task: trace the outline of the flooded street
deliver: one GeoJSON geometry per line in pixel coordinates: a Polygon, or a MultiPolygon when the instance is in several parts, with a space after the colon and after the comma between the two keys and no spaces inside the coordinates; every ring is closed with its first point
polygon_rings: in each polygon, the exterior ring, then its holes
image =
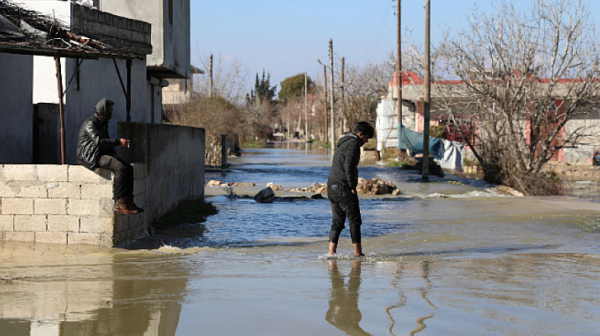
{"type": "MultiPolygon", "coordinates": [[[[279,199],[270,204],[260,204],[249,198],[230,196],[220,187],[206,187],[206,199],[220,211],[200,225],[184,225],[175,232],[161,232],[137,246],[154,246],[148,249],[110,249],[87,246],[69,246],[0,242],[0,335],[396,335],[594,335],[600,327],[600,196],[583,190],[575,197],[506,197],[487,192],[485,184],[449,175],[424,184],[417,173],[363,162],[359,168],[359,176],[393,181],[403,193],[400,197],[361,196],[363,246],[367,258],[353,260],[348,229],[341,234],[338,259],[324,259],[331,216],[327,199],[279,199]]],[[[234,194],[253,195],[271,181],[284,187],[278,196],[311,196],[286,190],[328,180],[330,157],[327,152],[301,148],[247,149],[240,158],[231,159],[231,172],[207,173],[206,180],[217,179],[226,182],[254,182],[257,187],[233,187],[234,194]]]]}

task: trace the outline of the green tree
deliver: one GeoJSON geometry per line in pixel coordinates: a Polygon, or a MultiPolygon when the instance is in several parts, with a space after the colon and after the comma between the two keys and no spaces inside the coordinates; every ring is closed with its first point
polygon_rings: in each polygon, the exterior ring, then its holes
{"type": "MultiPolygon", "coordinates": [[[[303,97],[304,93],[305,77],[305,73],[301,73],[294,76],[289,77],[285,79],[281,83],[281,88],[279,92],[279,98],[282,103],[286,104],[290,101],[298,100],[303,97]]],[[[307,77],[306,81],[307,83],[308,93],[314,93],[315,89],[315,85],[311,78],[307,77]]]]}
{"type": "Polygon", "coordinates": [[[273,98],[275,97],[276,85],[272,87],[270,85],[270,74],[265,75],[265,71],[263,68],[262,79],[259,80],[259,76],[257,72],[256,77],[255,86],[254,88],[247,97],[247,101],[249,105],[260,105],[266,103],[273,105],[274,103],[273,98]]]}

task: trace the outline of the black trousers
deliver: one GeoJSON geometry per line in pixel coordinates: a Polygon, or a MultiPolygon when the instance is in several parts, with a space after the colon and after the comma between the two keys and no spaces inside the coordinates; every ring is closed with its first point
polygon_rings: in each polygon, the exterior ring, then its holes
{"type": "Polygon", "coordinates": [[[349,223],[351,238],[353,244],[361,243],[361,232],[360,227],[362,222],[359,204],[359,200],[357,194],[353,194],[349,188],[345,188],[341,186],[333,184],[329,186],[327,191],[332,211],[332,223],[329,237],[329,241],[336,244],[338,243],[340,234],[345,227],[345,222],[347,217],[349,223]]]}
{"type": "Polygon", "coordinates": [[[123,198],[133,196],[133,184],[134,180],[133,171],[133,167],[129,163],[122,159],[115,156],[105,155],[101,155],[98,161],[99,167],[111,170],[114,174],[113,195],[113,200],[118,200],[123,198]]]}

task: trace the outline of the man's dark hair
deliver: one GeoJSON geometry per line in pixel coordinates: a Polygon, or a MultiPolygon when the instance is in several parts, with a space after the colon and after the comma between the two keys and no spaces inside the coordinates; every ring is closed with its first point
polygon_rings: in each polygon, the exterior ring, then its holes
{"type": "Polygon", "coordinates": [[[361,122],[357,122],[357,123],[354,129],[353,133],[358,134],[356,133],[362,132],[363,135],[367,135],[369,138],[373,138],[374,134],[374,129],[368,122],[362,121],[361,122]]]}

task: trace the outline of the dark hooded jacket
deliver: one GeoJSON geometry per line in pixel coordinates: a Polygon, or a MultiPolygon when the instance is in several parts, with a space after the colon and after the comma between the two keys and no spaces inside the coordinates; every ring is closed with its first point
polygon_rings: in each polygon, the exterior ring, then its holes
{"type": "Polygon", "coordinates": [[[348,188],[352,190],[356,189],[358,182],[358,164],[360,160],[360,147],[363,145],[361,139],[355,134],[351,132],[346,132],[339,138],[333,160],[330,174],[328,180],[328,189],[332,184],[336,184],[342,187],[348,188]]]}
{"type": "Polygon", "coordinates": [[[103,155],[115,155],[115,151],[113,147],[120,145],[120,139],[110,139],[108,128],[109,110],[114,104],[111,100],[103,99],[96,105],[96,113],[84,121],[81,127],[78,135],[77,152],[77,162],[92,170],[97,167],[99,157],[103,155]],[[103,121],[99,116],[104,116],[106,121],[103,121]]]}

